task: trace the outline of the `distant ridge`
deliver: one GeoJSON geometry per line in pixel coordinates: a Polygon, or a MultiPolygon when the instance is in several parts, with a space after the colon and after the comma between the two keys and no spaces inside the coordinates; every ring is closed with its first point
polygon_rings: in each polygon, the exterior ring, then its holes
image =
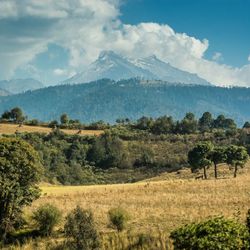
{"type": "Polygon", "coordinates": [[[209,111],[215,116],[221,114],[234,119],[240,127],[246,121],[250,121],[250,88],[239,88],[241,87],[228,88],[200,85],[174,84],[168,82],[133,79],[118,81],[118,82],[106,79],[83,84],[67,85],[63,85],[45,88],[16,95],[0,97],[0,114],[9,109],[18,106],[22,108],[28,117],[44,121],[59,120],[62,113],[66,113],[73,119],[78,119],[84,123],[95,122],[101,120],[108,122],[113,123],[119,118],[127,118],[135,120],[143,116],[158,117],[164,115],[170,115],[177,119],[182,119],[186,112],[192,112],[198,117],[204,112],[209,111]]]}
{"type": "Polygon", "coordinates": [[[178,69],[160,60],[155,56],[153,56],[141,59],[131,59],[121,56],[117,54],[112,51],[103,51],[97,60],[91,64],[83,71],[64,81],[63,84],[72,84],[85,83],[102,79],[111,79],[116,81],[124,79],[137,78],[148,80],[159,80],[166,81],[172,83],[194,84],[199,85],[210,85],[210,83],[196,75],[178,69]]]}
{"type": "Polygon", "coordinates": [[[31,78],[27,78],[29,79],[22,79],[4,80],[0,81],[0,89],[4,90],[9,93],[14,94],[22,93],[29,90],[33,90],[41,88],[45,87],[44,86],[41,82],[31,78]]]}

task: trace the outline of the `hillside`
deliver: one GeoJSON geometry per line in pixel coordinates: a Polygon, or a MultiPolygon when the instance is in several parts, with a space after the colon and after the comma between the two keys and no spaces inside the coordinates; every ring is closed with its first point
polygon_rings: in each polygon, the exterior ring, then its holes
{"type": "Polygon", "coordinates": [[[176,85],[160,82],[143,81],[133,79],[116,82],[109,80],[102,80],[86,84],[55,86],[28,92],[14,96],[0,97],[0,113],[13,107],[20,106],[30,118],[34,118],[47,121],[59,118],[63,112],[69,113],[72,119],[78,119],[84,122],[94,122],[98,120],[102,120],[113,123],[118,118],[124,118],[137,119],[142,116],[148,116],[157,117],[163,115],[171,115],[176,119],[181,119],[186,112],[192,112],[200,116],[204,111],[209,111],[215,115],[224,114],[234,119],[240,125],[250,119],[250,112],[249,108],[250,102],[250,89],[246,88],[224,88],[208,86],[176,85]]]}

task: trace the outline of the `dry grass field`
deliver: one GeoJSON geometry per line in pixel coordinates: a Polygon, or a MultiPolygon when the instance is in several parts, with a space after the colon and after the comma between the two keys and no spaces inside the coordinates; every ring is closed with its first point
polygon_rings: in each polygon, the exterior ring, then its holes
{"type": "MultiPolygon", "coordinates": [[[[77,205],[93,211],[98,230],[102,235],[102,245],[101,249],[129,249],[124,247],[134,242],[139,233],[144,233],[152,235],[157,239],[154,246],[150,244],[150,248],[141,248],[144,249],[172,249],[168,236],[171,231],[187,223],[200,221],[212,216],[218,216],[222,215],[228,218],[232,218],[244,222],[247,210],[250,208],[250,162],[246,167],[240,171],[238,178],[233,178],[231,173],[226,166],[220,166],[219,175],[221,179],[213,180],[213,168],[209,169],[209,180],[195,180],[195,174],[190,174],[190,170],[186,169],[180,171],[176,173],[164,174],[158,177],[143,182],[131,184],[107,185],[85,186],[42,186],[42,195],[39,200],[35,201],[31,207],[26,209],[25,213],[27,216],[36,208],[40,205],[46,203],[51,203],[59,208],[65,215],[77,205]],[[126,233],[120,235],[114,232],[109,226],[107,215],[109,209],[118,206],[125,208],[131,216],[126,233]]],[[[32,240],[21,246],[7,249],[23,249],[30,250],[37,246],[35,249],[51,249],[50,246],[60,244],[63,238],[50,238],[49,240],[42,239],[32,240]]]]}
{"type": "MultiPolygon", "coordinates": [[[[45,133],[47,134],[51,132],[52,130],[51,128],[36,126],[30,126],[22,125],[20,128],[19,125],[13,124],[0,124],[0,135],[2,134],[6,134],[25,133],[23,132],[32,133],[36,132],[41,133],[45,133]]],[[[80,134],[79,135],[85,136],[86,135],[95,135],[97,136],[103,133],[103,131],[101,130],[82,130],[80,134]]],[[[78,133],[79,130],[75,130],[63,129],[61,131],[67,134],[71,135],[78,134],[78,133]]]]}
{"type": "Polygon", "coordinates": [[[110,208],[120,206],[128,210],[131,216],[131,220],[128,228],[130,231],[141,232],[163,231],[167,233],[176,228],[186,223],[194,221],[198,221],[210,216],[221,215],[228,217],[233,217],[237,216],[237,219],[244,220],[246,211],[250,208],[250,173],[248,165],[235,180],[231,175],[222,175],[225,170],[224,168],[221,172],[222,179],[214,180],[212,176],[212,168],[209,172],[212,179],[206,180],[196,180],[192,177],[185,179],[179,179],[179,175],[187,175],[187,169],[181,173],[177,174],[178,178],[173,178],[176,173],[172,175],[172,179],[155,181],[154,179],[143,182],[132,184],[106,185],[94,186],[72,186],[68,187],[62,186],[52,186],[42,187],[43,193],[42,197],[34,203],[32,209],[43,203],[51,203],[57,206],[66,214],[78,204],[84,208],[93,210],[99,230],[103,232],[109,231],[107,217],[107,213],[110,208]]]}

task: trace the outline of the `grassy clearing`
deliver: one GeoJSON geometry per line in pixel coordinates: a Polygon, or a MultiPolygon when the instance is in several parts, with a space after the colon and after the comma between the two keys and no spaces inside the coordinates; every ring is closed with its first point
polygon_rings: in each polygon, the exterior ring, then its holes
{"type": "MultiPolygon", "coordinates": [[[[92,209],[94,213],[98,228],[102,232],[111,231],[108,227],[107,213],[110,208],[118,206],[122,206],[131,214],[132,218],[129,224],[129,231],[142,232],[162,231],[168,233],[175,228],[187,223],[194,221],[198,221],[207,217],[217,215],[223,215],[227,217],[233,217],[237,215],[239,220],[244,220],[247,209],[250,208],[250,172],[246,167],[238,178],[226,177],[216,180],[212,179],[208,180],[180,179],[173,179],[161,181],[150,181],[132,184],[107,185],[89,186],[72,186],[68,187],[62,186],[50,186],[42,187],[43,193],[42,197],[34,203],[32,209],[45,202],[51,203],[57,206],[66,214],[78,204],[85,208],[92,209]],[[240,215],[237,211],[240,210],[240,215]]],[[[212,168],[209,175],[212,176],[212,168]]]]}
{"type": "MultiPolygon", "coordinates": [[[[36,126],[30,126],[22,125],[20,128],[19,125],[13,124],[0,124],[0,135],[2,134],[6,134],[25,133],[25,132],[30,133],[35,133],[35,132],[48,134],[53,131],[52,130],[51,128],[36,126]]],[[[92,136],[96,135],[97,136],[103,133],[103,131],[101,130],[82,130],[80,134],[79,135],[85,136],[88,135],[92,136]]],[[[60,130],[66,134],[71,135],[79,134],[77,133],[80,131],[78,130],[62,129],[60,130]]]]}
{"type": "MultiPolygon", "coordinates": [[[[133,249],[172,249],[169,239],[169,233],[173,230],[187,223],[201,221],[208,217],[213,216],[223,215],[228,218],[233,218],[242,222],[245,221],[246,213],[250,206],[250,164],[241,170],[239,175],[236,179],[232,178],[232,174],[226,166],[220,166],[219,179],[214,181],[212,168],[208,171],[210,178],[209,180],[194,180],[195,174],[190,174],[189,170],[185,169],[178,172],[163,175],[143,182],[131,184],[102,185],[88,186],[60,186],[42,185],[42,197],[35,202],[31,208],[26,209],[25,214],[30,214],[32,210],[44,203],[51,203],[59,208],[65,215],[77,205],[87,209],[92,209],[98,229],[101,234],[102,242],[102,249],[128,249],[127,246],[137,244],[139,238],[139,234],[143,233],[151,237],[149,247],[133,249]],[[107,215],[109,208],[120,206],[127,210],[131,216],[127,230],[119,234],[115,233],[109,226],[107,215]]],[[[26,244],[8,249],[35,249],[50,249],[64,241],[61,235],[44,240],[40,238],[31,240],[28,240],[26,244]]]]}

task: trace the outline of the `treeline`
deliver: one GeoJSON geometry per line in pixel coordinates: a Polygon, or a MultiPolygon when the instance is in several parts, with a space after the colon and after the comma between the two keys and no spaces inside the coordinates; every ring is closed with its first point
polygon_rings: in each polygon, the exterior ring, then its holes
{"type": "MultiPolygon", "coordinates": [[[[48,122],[41,122],[36,119],[29,120],[27,116],[24,113],[21,108],[17,107],[12,109],[5,111],[1,116],[0,122],[9,122],[37,126],[47,126],[52,128],[71,129],[106,129],[113,128],[119,125],[130,129],[134,129],[143,130],[157,135],[164,134],[192,134],[198,132],[202,132],[202,133],[211,131],[214,129],[220,129],[230,131],[236,130],[237,126],[234,120],[230,118],[225,117],[224,115],[220,115],[214,118],[210,112],[204,112],[200,118],[196,118],[194,114],[190,112],[186,114],[182,120],[174,120],[172,116],[163,116],[156,118],[148,117],[144,116],[137,120],[138,121],[133,121],[128,118],[122,119],[117,119],[116,124],[112,125],[103,121],[98,121],[90,124],[86,124],[82,123],[78,120],[71,119],[68,114],[64,113],[60,116],[60,121],[56,120],[48,122]]],[[[250,123],[245,121],[243,128],[250,128],[250,123]]]]}
{"type": "Polygon", "coordinates": [[[188,161],[191,167],[192,171],[196,171],[203,168],[203,177],[207,180],[207,175],[206,171],[208,167],[210,167],[213,163],[214,167],[214,176],[217,180],[218,174],[218,164],[225,163],[234,168],[234,178],[236,178],[239,167],[243,168],[248,160],[249,156],[245,147],[241,146],[232,145],[222,146],[215,146],[210,142],[205,142],[201,143],[198,143],[193,149],[189,151],[188,156],[188,161]]]}

